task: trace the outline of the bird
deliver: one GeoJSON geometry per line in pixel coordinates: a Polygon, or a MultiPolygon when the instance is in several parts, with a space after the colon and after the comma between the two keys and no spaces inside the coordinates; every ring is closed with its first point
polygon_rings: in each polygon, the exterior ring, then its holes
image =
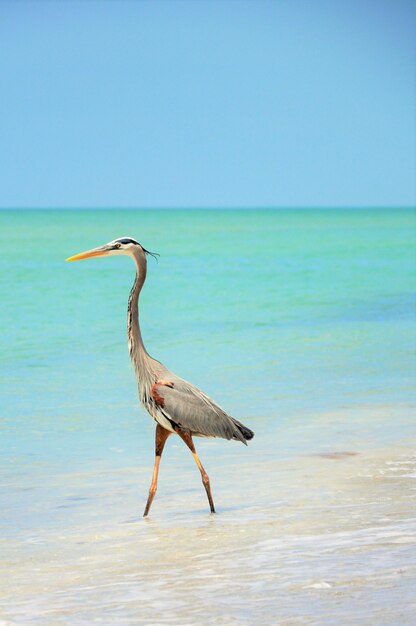
{"type": "Polygon", "coordinates": [[[142,404],[156,423],[155,438],[155,457],[151,483],[143,517],[148,516],[157,488],[160,462],[166,441],[171,434],[177,434],[190,450],[199,470],[208,500],[211,513],[216,513],[209,478],[199,458],[193,440],[194,436],[215,437],[239,441],[246,445],[254,436],[253,431],[230,415],[198,387],[175,374],[148,353],[143,342],[139,321],[139,297],[146,278],[148,255],[156,256],[131,237],[121,237],[101,246],[67,257],[66,262],[102,256],[128,255],[134,262],[136,267],[135,279],[128,298],[127,315],[127,332],[129,353],[137,379],[139,397],[142,404]]]}

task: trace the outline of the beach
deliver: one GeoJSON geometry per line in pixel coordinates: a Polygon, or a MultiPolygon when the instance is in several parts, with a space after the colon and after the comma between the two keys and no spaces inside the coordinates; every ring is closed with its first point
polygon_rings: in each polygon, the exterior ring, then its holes
{"type": "Polygon", "coordinates": [[[407,210],[277,210],[273,211],[167,211],[0,211],[4,286],[1,326],[4,334],[1,364],[2,394],[0,625],[43,624],[181,625],[268,626],[346,625],[409,626],[414,623],[416,571],[416,499],[414,315],[414,212],[407,210]],[[149,352],[179,374],[198,385],[257,434],[248,446],[222,440],[195,439],[198,451],[209,475],[218,514],[210,515],[200,477],[190,454],[179,438],[170,437],[162,461],[157,495],[149,519],[142,519],[153,463],[154,424],[137,402],[136,384],[126,347],[125,313],[135,268],[125,259],[96,259],[76,264],[64,264],[66,256],[127,234],[161,255],[158,264],[149,258],[148,278],[140,302],[142,331],[149,352]],[[22,253],[13,254],[14,232],[20,232],[22,253]]]}

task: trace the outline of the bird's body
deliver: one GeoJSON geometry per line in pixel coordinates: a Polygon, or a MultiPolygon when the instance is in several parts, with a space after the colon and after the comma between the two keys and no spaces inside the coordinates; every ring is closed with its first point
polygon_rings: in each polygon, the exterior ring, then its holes
{"type": "Polygon", "coordinates": [[[156,489],[159,464],[165,441],[172,432],[178,434],[190,448],[200,470],[212,512],[215,512],[208,477],[200,462],[192,441],[192,436],[217,437],[238,440],[244,443],[253,437],[254,433],[240,422],[227,414],[224,410],[196,386],[174,374],[161,363],[149,355],[143,343],[139,321],[139,298],[147,273],[147,251],[132,238],[120,238],[98,248],[71,257],[66,260],[76,260],[84,258],[114,254],[125,254],[132,257],[136,266],[136,276],[128,301],[127,329],[129,352],[138,382],[139,397],[146,410],[157,423],[156,434],[156,454],[154,474],[144,515],[148,514],[156,489]]]}

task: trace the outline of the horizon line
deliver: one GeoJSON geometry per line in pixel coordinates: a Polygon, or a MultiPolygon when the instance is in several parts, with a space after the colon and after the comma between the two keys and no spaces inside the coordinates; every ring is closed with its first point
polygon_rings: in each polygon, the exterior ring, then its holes
{"type": "Polygon", "coordinates": [[[291,205],[287,206],[281,205],[268,205],[258,206],[254,205],[238,206],[211,206],[205,205],[189,206],[129,206],[64,206],[0,206],[0,211],[30,211],[34,210],[55,211],[109,211],[113,210],[130,211],[168,211],[173,210],[200,211],[204,210],[211,211],[226,211],[245,210],[249,211],[260,210],[269,210],[273,211],[286,210],[394,210],[416,210],[416,203],[413,205],[356,205],[352,206],[348,205],[312,205],[308,206],[296,205],[291,205]]]}

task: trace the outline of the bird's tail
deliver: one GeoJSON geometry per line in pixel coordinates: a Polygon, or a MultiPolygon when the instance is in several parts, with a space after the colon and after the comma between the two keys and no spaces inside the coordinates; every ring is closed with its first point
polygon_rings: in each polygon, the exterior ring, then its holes
{"type": "Polygon", "coordinates": [[[232,418],[233,422],[241,433],[244,438],[244,440],[251,440],[254,436],[254,432],[240,422],[234,418],[232,418]]]}

